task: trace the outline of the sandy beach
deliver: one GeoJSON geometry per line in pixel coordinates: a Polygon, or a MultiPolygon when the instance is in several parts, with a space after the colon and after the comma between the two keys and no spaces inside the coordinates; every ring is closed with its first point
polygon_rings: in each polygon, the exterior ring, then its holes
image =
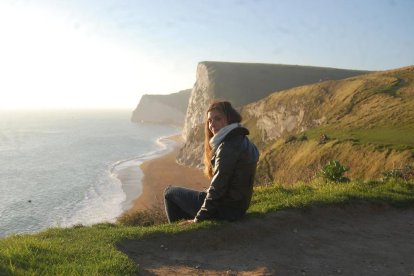
{"type": "MultiPolygon", "coordinates": [[[[141,195],[133,201],[132,207],[125,211],[126,213],[139,211],[159,206],[163,204],[163,197],[164,189],[169,185],[180,186],[197,190],[205,190],[209,185],[209,180],[206,178],[201,170],[180,165],[176,161],[176,157],[179,149],[182,145],[183,141],[180,135],[179,135],[166,138],[174,142],[172,151],[170,151],[166,154],[157,158],[144,161],[140,166],[143,176],[141,181],[142,187],[141,195]]],[[[122,179],[129,179],[136,176],[133,170],[123,170],[119,177],[122,183],[122,179]]],[[[139,185],[139,181],[137,181],[137,185],[139,185]]]]}

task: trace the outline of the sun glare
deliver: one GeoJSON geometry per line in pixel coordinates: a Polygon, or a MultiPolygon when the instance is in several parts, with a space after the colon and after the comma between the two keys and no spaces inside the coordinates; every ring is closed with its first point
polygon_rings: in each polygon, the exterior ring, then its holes
{"type": "MultiPolygon", "coordinates": [[[[156,68],[161,64],[149,60],[135,48],[125,45],[120,45],[107,38],[99,37],[87,27],[80,28],[68,20],[54,13],[20,6],[4,6],[0,6],[0,31],[2,43],[0,45],[0,90],[1,96],[0,109],[26,108],[115,107],[134,107],[138,102],[141,93],[149,93],[148,88],[157,84],[159,89],[164,89],[159,86],[163,71],[156,68]]],[[[172,92],[168,85],[171,76],[164,72],[166,80],[165,91],[159,92],[172,92]]]]}

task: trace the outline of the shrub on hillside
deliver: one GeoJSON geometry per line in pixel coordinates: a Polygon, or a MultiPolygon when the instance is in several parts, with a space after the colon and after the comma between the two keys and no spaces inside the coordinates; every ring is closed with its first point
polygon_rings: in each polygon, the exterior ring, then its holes
{"type": "Polygon", "coordinates": [[[307,134],[303,134],[298,137],[298,141],[307,141],[308,139],[309,138],[305,135],[307,134]]]}
{"type": "Polygon", "coordinates": [[[330,139],[326,134],[322,134],[319,138],[318,144],[320,145],[323,144],[327,143],[330,139]]]}
{"type": "Polygon", "coordinates": [[[297,137],[293,135],[289,135],[285,140],[285,144],[296,141],[297,139],[297,137]]]}
{"type": "Polygon", "coordinates": [[[148,226],[162,224],[167,222],[167,220],[164,209],[161,207],[156,207],[154,206],[150,209],[141,211],[129,212],[122,215],[117,219],[117,222],[123,225],[130,226],[148,226]]]}
{"type": "Polygon", "coordinates": [[[285,144],[292,142],[299,141],[307,141],[308,139],[306,135],[304,134],[301,135],[297,137],[294,135],[289,135],[285,140],[285,144]]]}
{"type": "Polygon", "coordinates": [[[383,172],[382,175],[384,176],[383,180],[385,181],[390,179],[392,178],[403,179],[406,181],[413,180],[414,178],[414,167],[410,165],[406,165],[401,169],[395,169],[383,172]]]}
{"type": "Polygon", "coordinates": [[[321,173],[322,177],[330,181],[339,182],[348,182],[349,180],[348,178],[344,176],[344,173],[348,171],[349,169],[340,164],[340,162],[336,160],[332,161],[330,161],[321,169],[321,173]]]}

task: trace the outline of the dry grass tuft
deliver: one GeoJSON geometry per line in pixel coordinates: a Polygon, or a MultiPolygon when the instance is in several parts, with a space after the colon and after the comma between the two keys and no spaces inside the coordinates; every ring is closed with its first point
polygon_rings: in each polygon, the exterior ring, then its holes
{"type": "Polygon", "coordinates": [[[129,212],[125,213],[118,218],[117,221],[119,223],[126,226],[149,226],[162,224],[168,222],[165,212],[164,208],[160,205],[158,206],[151,206],[153,207],[142,211],[129,212]]]}

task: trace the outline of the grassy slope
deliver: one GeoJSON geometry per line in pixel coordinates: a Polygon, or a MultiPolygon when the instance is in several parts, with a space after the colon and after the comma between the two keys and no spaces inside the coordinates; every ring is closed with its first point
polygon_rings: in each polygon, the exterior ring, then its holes
{"type": "MultiPolygon", "coordinates": [[[[183,227],[176,224],[168,225],[167,224],[149,227],[131,227],[109,224],[101,224],[88,227],[77,227],[66,229],[56,228],[32,235],[13,236],[0,240],[0,275],[134,275],[139,268],[116,248],[116,244],[125,239],[143,239],[152,237],[156,235],[172,235],[179,232],[205,228],[209,228],[213,235],[220,223],[205,222],[188,227],[183,227]]],[[[414,206],[414,182],[407,182],[391,180],[387,182],[353,182],[344,184],[326,183],[318,181],[289,188],[276,185],[256,187],[248,217],[290,208],[304,208],[315,205],[359,204],[367,202],[381,204],[387,203],[399,207],[414,206]]],[[[248,218],[244,223],[249,223],[248,218]]]]}
{"type": "MultiPolygon", "coordinates": [[[[339,81],[329,81],[300,87],[281,92],[275,93],[263,100],[263,114],[268,114],[282,107],[288,110],[303,109],[305,114],[301,127],[305,126],[307,130],[303,133],[297,128],[282,135],[282,139],[272,140],[263,139],[263,130],[257,128],[257,123],[263,115],[251,116],[244,111],[244,118],[250,118],[246,122],[247,127],[251,130],[251,138],[261,147],[262,157],[259,166],[258,177],[261,181],[293,183],[299,180],[308,180],[312,178],[317,170],[328,161],[336,159],[350,168],[349,176],[355,178],[363,178],[367,179],[379,177],[383,171],[414,163],[414,66],[386,72],[374,73],[339,81]],[[304,141],[284,142],[289,135],[305,135],[308,139],[304,141]],[[318,140],[322,134],[326,134],[331,139],[325,144],[319,144],[318,140]]],[[[249,108],[257,108],[257,105],[253,105],[249,108]]]]}

